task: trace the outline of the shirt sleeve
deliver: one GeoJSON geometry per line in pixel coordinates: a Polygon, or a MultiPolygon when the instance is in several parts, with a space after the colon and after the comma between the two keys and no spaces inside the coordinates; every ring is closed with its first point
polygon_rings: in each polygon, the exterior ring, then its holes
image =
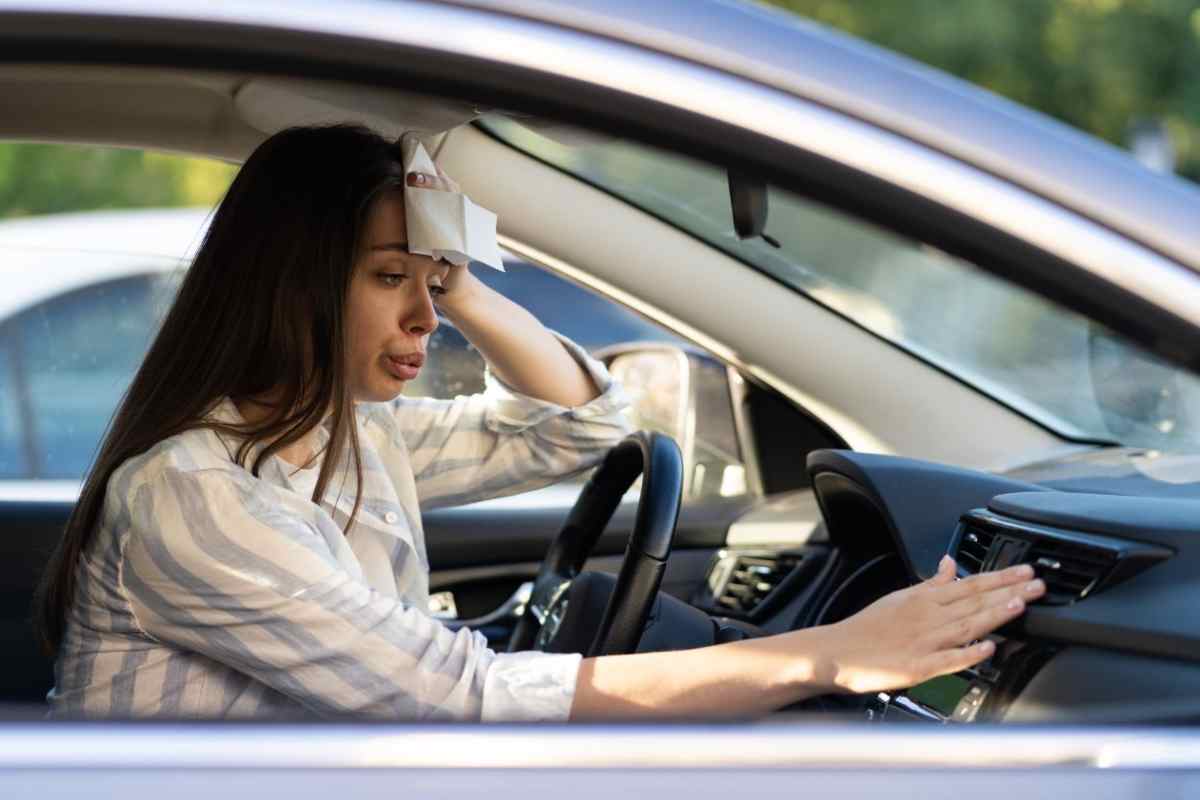
{"type": "Polygon", "coordinates": [[[538,653],[496,654],[477,631],[450,629],[402,601],[377,592],[343,568],[320,534],[305,521],[271,505],[224,472],[166,470],[135,490],[129,499],[130,526],[122,546],[120,580],[139,626],[146,635],[162,643],[199,653],[263,682],[318,714],[356,714],[395,719],[490,720],[566,720],[573,700],[581,656],[538,653]]]}
{"type": "Polygon", "coordinates": [[[391,403],[391,417],[406,445],[422,509],[462,504],[535,489],[598,464],[606,453],[633,429],[624,412],[629,403],[620,383],[613,380],[604,365],[566,337],[553,333],[599,387],[600,395],[584,405],[569,408],[522,394],[487,370],[484,393],[447,400],[401,397],[391,403]]]}

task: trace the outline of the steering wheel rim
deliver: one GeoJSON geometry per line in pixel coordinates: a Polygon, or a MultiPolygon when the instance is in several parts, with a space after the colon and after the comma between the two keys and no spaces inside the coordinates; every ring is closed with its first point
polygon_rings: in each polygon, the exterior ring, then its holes
{"type": "Polygon", "coordinates": [[[664,573],[681,504],[683,465],[679,448],[671,438],[659,433],[641,431],[631,434],[613,447],[584,487],[540,567],[530,599],[509,640],[509,652],[546,648],[558,634],[572,585],[625,494],[639,475],[643,477],[634,525],[617,579],[585,656],[608,655],[632,652],[637,646],[664,573]]]}

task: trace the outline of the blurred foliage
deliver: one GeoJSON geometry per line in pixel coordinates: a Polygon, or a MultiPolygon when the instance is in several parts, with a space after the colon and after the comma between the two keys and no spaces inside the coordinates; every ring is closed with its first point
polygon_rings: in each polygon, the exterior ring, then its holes
{"type": "Polygon", "coordinates": [[[1120,146],[1126,146],[1130,126],[1140,118],[1155,118],[1166,125],[1177,154],[1177,172],[1200,181],[1200,4],[1195,0],[873,0],[764,0],[928,64],[1069,123],[1120,146]]]}
{"type": "Polygon", "coordinates": [[[236,172],[236,166],[213,160],[139,150],[68,145],[21,143],[0,143],[0,218],[95,209],[204,205],[213,205],[220,199],[236,172]]]}

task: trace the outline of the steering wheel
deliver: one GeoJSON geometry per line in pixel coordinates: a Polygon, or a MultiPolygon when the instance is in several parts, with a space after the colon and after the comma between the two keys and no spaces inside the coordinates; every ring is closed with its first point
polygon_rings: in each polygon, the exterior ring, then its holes
{"type": "Polygon", "coordinates": [[[509,640],[509,652],[532,649],[582,652],[588,656],[628,653],[636,649],[662,580],[680,508],[683,473],[682,459],[676,442],[663,434],[641,431],[629,435],[610,450],[601,465],[586,484],[541,565],[528,603],[509,640]],[[638,475],[643,477],[634,526],[615,585],[607,574],[580,572],[609,520],[638,475]]]}

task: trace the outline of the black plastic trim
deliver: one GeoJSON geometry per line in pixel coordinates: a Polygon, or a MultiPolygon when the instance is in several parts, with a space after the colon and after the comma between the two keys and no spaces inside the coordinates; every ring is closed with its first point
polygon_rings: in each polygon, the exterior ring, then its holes
{"type": "Polygon", "coordinates": [[[860,562],[884,553],[897,552],[914,580],[931,577],[946,550],[961,512],[984,505],[997,494],[1040,491],[1040,487],[986,473],[901,457],[836,450],[819,450],[810,454],[807,461],[816,496],[833,545],[849,559],[860,562]]]}
{"type": "MultiPolygon", "coordinates": [[[[1046,580],[1051,592],[1039,602],[1049,605],[1063,605],[1077,602],[1110,586],[1121,582],[1174,555],[1175,550],[1167,547],[1009,519],[984,509],[975,509],[963,515],[948,549],[948,553],[957,554],[963,539],[972,526],[982,528],[1010,540],[1026,543],[1027,548],[1020,556],[999,564],[995,563],[997,547],[992,543],[989,558],[982,566],[983,571],[1011,566],[1020,563],[1030,563],[1029,555],[1039,543],[1048,541],[1066,543],[1106,553],[1113,563],[1097,572],[1097,579],[1075,596],[1058,596],[1054,591],[1052,583],[1054,572],[1034,564],[1037,574],[1046,580]]],[[[960,576],[970,574],[959,561],[960,576]]]]}

